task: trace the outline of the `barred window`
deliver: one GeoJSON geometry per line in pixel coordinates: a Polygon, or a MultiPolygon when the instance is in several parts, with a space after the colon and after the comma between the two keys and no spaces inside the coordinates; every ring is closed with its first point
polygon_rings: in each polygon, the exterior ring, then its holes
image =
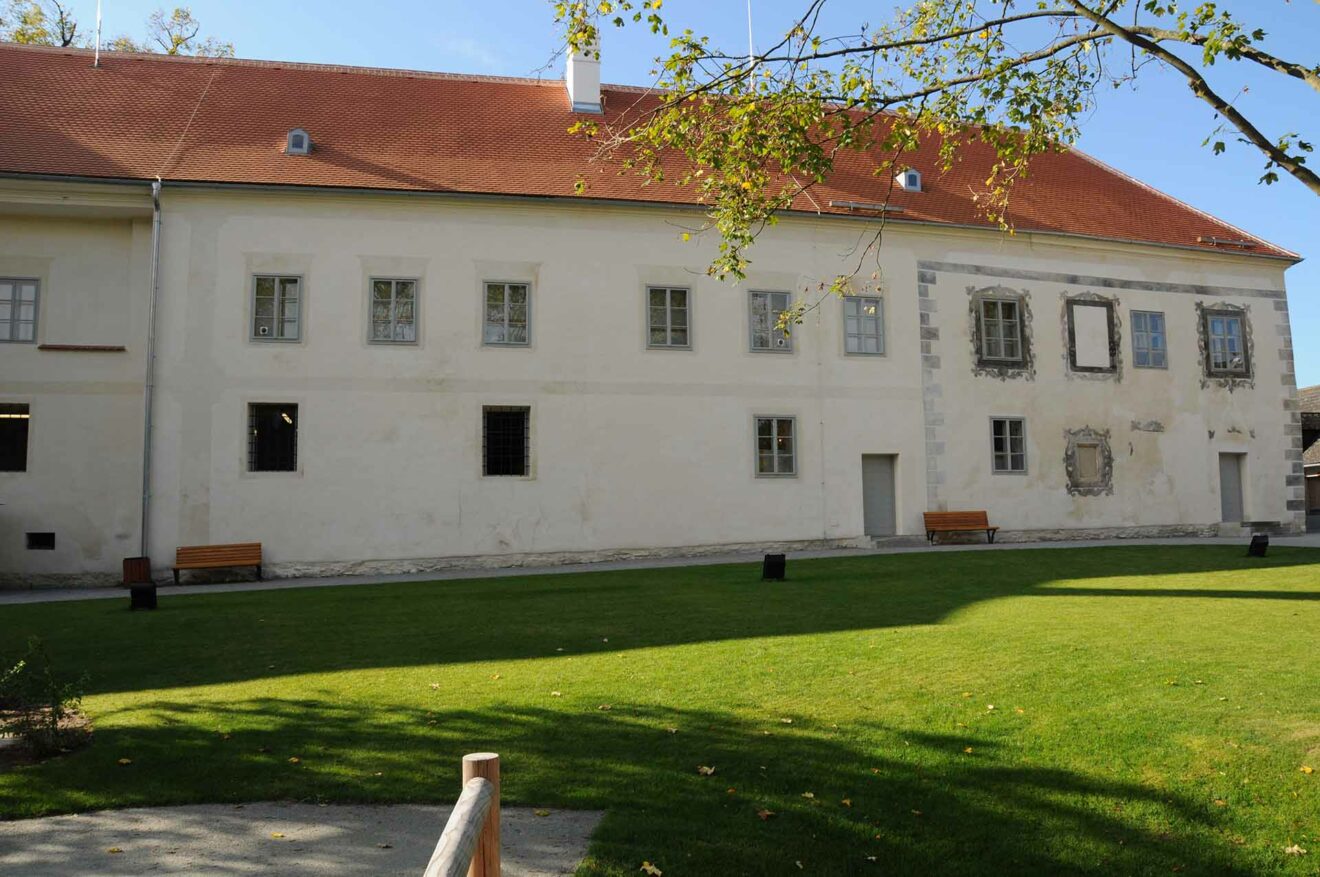
{"type": "Polygon", "coordinates": [[[487,476],[516,476],[525,477],[530,474],[530,408],[523,406],[485,406],[483,410],[483,474],[487,476]]]}
{"type": "Polygon", "coordinates": [[[297,471],[298,404],[281,403],[253,403],[248,406],[248,472],[297,471]]]}

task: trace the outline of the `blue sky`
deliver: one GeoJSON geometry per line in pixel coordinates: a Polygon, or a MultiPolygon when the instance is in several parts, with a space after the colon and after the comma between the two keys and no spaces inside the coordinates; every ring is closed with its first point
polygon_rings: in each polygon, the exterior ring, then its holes
{"type": "MultiPolygon", "coordinates": [[[[1218,158],[1200,145],[1216,126],[1210,110],[1195,100],[1175,75],[1150,65],[1143,72],[1139,88],[1104,93],[1085,126],[1081,149],[1173,196],[1309,258],[1287,273],[1299,385],[1320,384],[1320,274],[1320,199],[1289,177],[1270,187],[1257,185],[1264,159],[1250,147],[1234,144],[1218,158]]],[[[481,2],[449,0],[380,0],[370,3],[324,0],[314,3],[271,0],[192,0],[191,7],[207,33],[233,42],[240,57],[526,76],[544,68],[558,45],[548,0],[481,2]]],[[[1294,131],[1320,143],[1320,114],[1316,114],[1317,95],[1304,84],[1240,64],[1220,63],[1211,80],[1226,95],[1246,86],[1237,103],[1270,135],[1294,131]]],[[[1306,0],[1227,0],[1221,4],[1269,32],[1268,47],[1280,55],[1314,65],[1320,40],[1320,4],[1306,0]]],[[[743,51],[747,42],[746,0],[666,0],[663,11],[671,24],[711,35],[718,44],[743,51]]],[[[610,83],[649,84],[652,59],[665,50],[665,42],[639,27],[607,32],[603,48],[603,78],[610,83]]],[[[104,35],[139,35],[148,13],[159,4],[145,0],[103,0],[104,35]]],[[[843,32],[879,18],[902,0],[830,0],[829,17],[833,32],[843,32]]],[[[759,44],[779,37],[804,0],[753,0],[754,31],[759,44]]],[[[80,0],[74,6],[89,29],[94,19],[95,0],[80,0]]],[[[543,74],[557,78],[562,74],[557,64],[543,74]]]]}

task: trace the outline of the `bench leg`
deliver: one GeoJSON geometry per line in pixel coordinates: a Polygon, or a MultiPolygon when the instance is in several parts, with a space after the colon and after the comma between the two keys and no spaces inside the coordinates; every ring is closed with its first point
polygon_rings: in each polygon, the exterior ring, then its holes
{"type": "Polygon", "coordinates": [[[178,568],[172,570],[174,583],[177,587],[180,583],[180,576],[178,568]]]}
{"type": "Polygon", "coordinates": [[[258,581],[264,581],[262,571],[262,567],[259,563],[256,567],[256,577],[258,581]]]}
{"type": "Polygon", "coordinates": [[[987,530],[988,544],[994,544],[996,532],[992,530],[987,530]]]}
{"type": "Polygon", "coordinates": [[[935,535],[933,531],[927,531],[926,536],[929,542],[933,547],[934,543],[934,539],[935,535]]]}

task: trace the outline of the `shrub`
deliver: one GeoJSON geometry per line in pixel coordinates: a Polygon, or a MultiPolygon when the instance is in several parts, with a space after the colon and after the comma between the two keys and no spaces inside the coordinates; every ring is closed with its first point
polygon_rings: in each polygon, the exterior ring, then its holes
{"type": "Polygon", "coordinates": [[[42,757],[60,752],[81,741],[87,735],[84,728],[71,726],[70,719],[77,714],[87,682],[86,673],[72,680],[63,680],[56,675],[42,641],[35,636],[28,640],[26,655],[14,662],[0,661],[0,731],[16,736],[24,742],[34,755],[42,757]]]}

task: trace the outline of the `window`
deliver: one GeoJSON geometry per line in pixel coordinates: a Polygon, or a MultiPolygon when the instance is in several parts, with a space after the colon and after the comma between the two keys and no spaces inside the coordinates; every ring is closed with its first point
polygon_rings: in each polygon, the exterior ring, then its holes
{"type": "Polygon", "coordinates": [[[992,418],[992,470],[996,473],[1026,473],[1025,422],[1022,418],[992,418]]]}
{"type": "Polygon", "coordinates": [[[897,181],[899,185],[903,190],[911,192],[917,192],[921,191],[921,175],[918,171],[911,169],[905,169],[898,174],[897,181]]]}
{"type": "Polygon", "coordinates": [[[844,311],[845,351],[850,354],[884,354],[884,333],[883,300],[878,297],[850,297],[845,298],[843,302],[844,311]]]}
{"type": "Polygon", "coordinates": [[[530,408],[519,406],[485,406],[483,410],[483,476],[514,476],[525,477],[530,474],[530,408]]]}
{"type": "Polygon", "coordinates": [[[38,281],[31,279],[0,278],[0,342],[34,342],[36,329],[38,290],[38,281]]]}
{"type": "Polygon", "coordinates": [[[1207,311],[1204,316],[1206,326],[1208,369],[1211,374],[1246,374],[1248,370],[1247,353],[1243,330],[1243,319],[1240,314],[1223,312],[1207,311]]]}
{"type": "Polygon", "coordinates": [[[690,348],[690,321],[689,290],[684,288],[647,287],[648,307],[648,346],[655,348],[690,348]]]}
{"type": "Polygon", "coordinates": [[[486,282],[485,287],[485,305],[483,343],[490,345],[519,345],[524,346],[529,344],[530,306],[528,283],[486,282]]]}
{"type": "Polygon", "coordinates": [[[297,461],[298,405],[278,403],[253,403],[248,406],[249,435],[248,446],[248,472],[260,472],[297,471],[297,461]]]}
{"type": "Polygon", "coordinates": [[[55,550],[56,545],[55,532],[28,532],[25,534],[27,550],[55,550]]]}
{"type": "Polygon", "coordinates": [[[763,476],[790,476],[796,474],[795,417],[761,417],[757,416],[756,422],[757,474],[763,476]]]}
{"type": "Polygon", "coordinates": [[[779,318],[788,310],[790,303],[789,293],[779,292],[762,292],[752,291],[750,295],[750,317],[751,337],[750,346],[752,351],[792,352],[792,340],[787,327],[778,328],[779,318]]]}
{"type": "Polygon", "coordinates": [[[371,341],[379,343],[415,343],[417,339],[416,332],[416,281],[409,279],[372,279],[371,284],[371,341]]]}
{"type": "Polygon", "coordinates": [[[1003,363],[1019,363],[1023,361],[1023,352],[1020,304],[1014,300],[989,298],[981,300],[979,310],[981,334],[981,359],[1003,363]]]}
{"type": "Polygon", "coordinates": [[[301,314],[301,278],[294,276],[255,275],[254,284],[252,339],[260,340],[296,341],[300,339],[301,314]]]}
{"type": "Polygon", "coordinates": [[[304,155],[309,154],[311,147],[310,137],[304,129],[293,129],[287,134],[286,153],[293,155],[304,155]]]}
{"type": "Polygon", "coordinates": [[[0,472],[27,472],[28,441],[30,412],[28,404],[0,403],[0,472]]]}
{"type": "Polygon", "coordinates": [[[1113,301],[1096,298],[1069,299],[1066,304],[1068,340],[1068,364],[1071,371],[1097,373],[1117,371],[1117,328],[1113,319],[1113,301]]]}
{"type": "Polygon", "coordinates": [[[1133,352],[1133,362],[1135,367],[1146,368],[1167,368],[1167,352],[1164,313],[1158,312],[1132,311],[1131,317],[1133,352]]]}

